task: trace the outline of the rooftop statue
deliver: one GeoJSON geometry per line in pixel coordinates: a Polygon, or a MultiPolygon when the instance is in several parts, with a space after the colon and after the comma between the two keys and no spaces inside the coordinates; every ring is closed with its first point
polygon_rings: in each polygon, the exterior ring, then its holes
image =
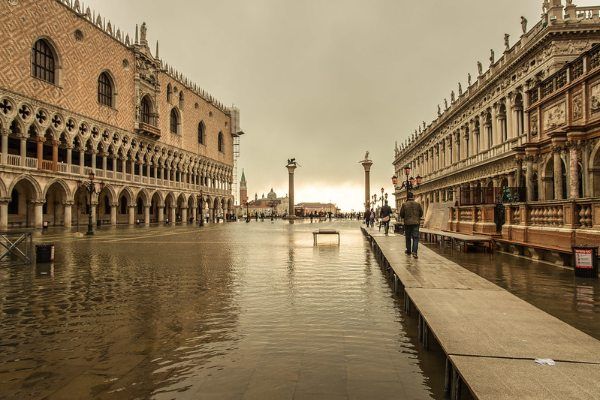
{"type": "Polygon", "coordinates": [[[510,36],[509,34],[505,34],[504,38],[505,46],[506,50],[508,51],[510,48],[510,36]]]}
{"type": "Polygon", "coordinates": [[[468,85],[471,86],[472,82],[472,77],[470,73],[468,73],[468,85]]]}
{"type": "Polygon", "coordinates": [[[527,32],[527,28],[528,20],[523,16],[521,16],[521,25],[523,34],[526,34],[527,32]]]}
{"type": "Polygon", "coordinates": [[[459,82],[458,84],[459,96],[462,96],[463,92],[462,88],[462,84],[459,82]]]}
{"type": "Polygon", "coordinates": [[[483,67],[481,62],[479,61],[477,62],[478,70],[479,75],[482,75],[483,73],[483,67]]]}
{"type": "Polygon", "coordinates": [[[490,52],[491,56],[490,54],[490,65],[493,65],[495,62],[495,53],[493,49],[491,49],[490,52]]]}

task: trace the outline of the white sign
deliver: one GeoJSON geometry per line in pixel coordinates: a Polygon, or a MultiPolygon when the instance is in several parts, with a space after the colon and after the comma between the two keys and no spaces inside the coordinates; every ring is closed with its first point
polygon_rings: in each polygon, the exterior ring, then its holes
{"type": "Polygon", "coordinates": [[[575,249],[575,258],[576,268],[581,269],[593,269],[593,250],[589,249],[575,249]]]}

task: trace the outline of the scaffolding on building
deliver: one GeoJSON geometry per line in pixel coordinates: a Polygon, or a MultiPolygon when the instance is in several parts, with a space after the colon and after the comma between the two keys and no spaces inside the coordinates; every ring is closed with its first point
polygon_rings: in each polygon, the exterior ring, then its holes
{"type": "Polygon", "coordinates": [[[234,205],[240,205],[240,201],[238,173],[238,163],[240,155],[240,137],[245,133],[241,130],[240,123],[240,111],[237,107],[233,106],[230,108],[231,122],[231,131],[233,139],[233,154],[234,158],[233,169],[233,177],[232,190],[234,198],[234,205]]]}

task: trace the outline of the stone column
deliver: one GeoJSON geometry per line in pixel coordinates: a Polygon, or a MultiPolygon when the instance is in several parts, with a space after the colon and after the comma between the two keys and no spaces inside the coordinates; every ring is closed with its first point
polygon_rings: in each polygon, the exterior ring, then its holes
{"type": "Polygon", "coordinates": [[[182,207],[181,211],[182,219],[182,224],[187,224],[188,212],[188,208],[186,207],[182,207]]]}
{"type": "Polygon", "coordinates": [[[176,223],[176,206],[174,205],[170,210],[170,221],[174,226],[176,223]]]}
{"type": "Polygon", "coordinates": [[[80,173],[81,175],[85,175],[85,152],[84,150],[80,150],[80,173]]]}
{"type": "Polygon", "coordinates": [[[4,128],[1,133],[2,137],[1,141],[2,149],[2,162],[4,165],[8,165],[8,146],[9,132],[8,130],[4,128]]]}
{"type": "Polygon", "coordinates": [[[27,138],[23,135],[20,139],[20,166],[25,168],[26,164],[26,154],[27,154],[26,150],[27,138]]]}
{"type": "MultiPolygon", "coordinates": [[[[294,224],[295,216],[294,188],[294,177],[295,169],[297,168],[297,164],[295,162],[291,162],[286,166],[288,170],[289,176],[289,212],[288,219],[290,224],[294,224]]],[[[364,167],[364,161],[363,164],[364,167]]]]}
{"type": "Polygon", "coordinates": [[[150,224],[150,207],[149,205],[145,205],[144,208],[144,224],[147,226],[151,225],[150,224]]]}
{"type": "Polygon", "coordinates": [[[113,165],[112,163],[113,169],[113,178],[116,179],[116,175],[118,170],[118,163],[119,159],[115,154],[113,157],[113,165]]]}
{"type": "Polygon", "coordinates": [[[58,169],[58,149],[59,141],[53,139],[52,144],[52,170],[56,172],[58,169]]]}
{"type": "Polygon", "coordinates": [[[4,232],[8,230],[8,205],[10,201],[9,197],[4,199],[0,199],[0,231],[4,232]]]}
{"type": "Polygon", "coordinates": [[[94,150],[92,151],[91,152],[91,168],[94,173],[95,173],[97,167],[96,162],[96,156],[97,152],[94,150]]]}
{"type": "Polygon", "coordinates": [[[563,193],[562,189],[563,185],[562,166],[562,159],[561,157],[562,147],[558,146],[554,146],[553,151],[553,162],[554,172],[553,170],[554,178],[554,196],[555,200],[563,200],[563,193]]]}
{"type": "Polygon", "coordinates": [[[107,172],[107,155],[104,151],[102,154],[102,170],[106,172],[107,172]]]}
{"type": "Polygon", "coordinates": [[[129,225],[135,225],[136,220],[135,219],[136,214],[135,216],[136,207],[133,205],[129,205],[128,210],[128,221],[129,225]]]}
{"type": "Polygon", "coordinates": [[[198,219],[197,218],[197,207],[195,207],[191,210],[192,216],[192,218],[195,223],[198,219]]]}
{"type": "Polygon", "coordinates": [[[164,209],[165,209],[164,205],[160,205],[160,203],[157,207],[158,221],[159,223],[163,223],[164,221],[164,209]]]}
{"type": "Polygon", "coordinates": [[[43,206],[45,202],[43,201],[35,201],[34,203],[33,201],[34,207],[34,227],[37,229],[41,229],[43,226],[43,206]]]}
{"type": "Polygon", "coordinates": [[[530,155],[525,156],[526,166],[526,184],[527,198],[527,202],[530,202],[534,200],[534,189],[535,183],[533,177],[534,173],[533,169],[534,161],[534,157],[530,155]]]}
{"type": "Polygon", "coordinates": [[[112,226],[116,226],[117,224],[117,217],[118,203],[113,203],[112,205],[111,203],[110,218],[110,223],[112,226]]]}
{"type": "Polygon", "coordinates": [[[64,227],[67,228],[71,228],[72,226],[72,207],[73,203],[69,202],[66,202],[63,204],[64,208],[64,227]]]}
{"type": "MultiPolygon", "coordinates": [[[[365,203],[364,202],[365,207],[365,211],[370,210],[370,201],[371,197],[370,192],[370,170],[373,163],[371,160],[364,159],[361,163],[364,169],[365,173],[365,191],[364,195],[365,203]]],[[[293,214],[294,206],[293,208],[293,204],[289,209],[291,214],[293,214]]]]}
{"type": "Polygon", "coordinates": [[[579,143],[570,143],[569,150],[569,195],[570,199],[575,199],[579,198],[579,173],[580,151],[580,147],[579,143]]]}
{"type": "Polygon", "coordinates": [[[37,156],[38,166],[38,170],[42,170],[43,152],[43,147],[45,140],[44,138],[38,136],[37,141],[37,156]]]}
{"type": "Polygon", "coordinates": [[[72,157],[72,147],[69,145],[67,148],[67,172],[70,173],[71,173],[72,157]]]}

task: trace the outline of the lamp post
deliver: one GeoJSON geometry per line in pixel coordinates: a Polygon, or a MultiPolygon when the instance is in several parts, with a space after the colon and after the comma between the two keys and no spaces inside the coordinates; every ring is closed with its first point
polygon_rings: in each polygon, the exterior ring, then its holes
{"type": "MultiPolygon", "coordinates": [[[[419,188],[422,182],[422,178],[419,174],[416,178],[410,176],[412,170],[410,166],[404,166],[404,172],[406,179],[402,184],[399,190],[406,189],[407,191],[407,198],[408,196],[408,192],[419,188]]],[[[396,188],[398,182],[398,178],[395,174],[392,178],[392,182],[396,188]]]]}
{"type": "Polygon", "coordinates": [[[98,190],[96,189],[95,176],[94,172],[92,170],[89,175],[89,181],[85,182],[79,182],[79,186],[85,189],[88,193],[89,200],[88,203],[89,208],[88,229],[86,235],[90,236],[94,235],[93,223],[92,206],[92,197],[95,195],[99,195],[102,191],[104,187],[104,183],[100,181],[100,189],[98,190]]]}
{"type": "Polygon", "coordinates": [[[249,202],[246,200],[245,204],[246,208],[246,223],[249,223],[250,221],[249,206],[249,202]]]}

